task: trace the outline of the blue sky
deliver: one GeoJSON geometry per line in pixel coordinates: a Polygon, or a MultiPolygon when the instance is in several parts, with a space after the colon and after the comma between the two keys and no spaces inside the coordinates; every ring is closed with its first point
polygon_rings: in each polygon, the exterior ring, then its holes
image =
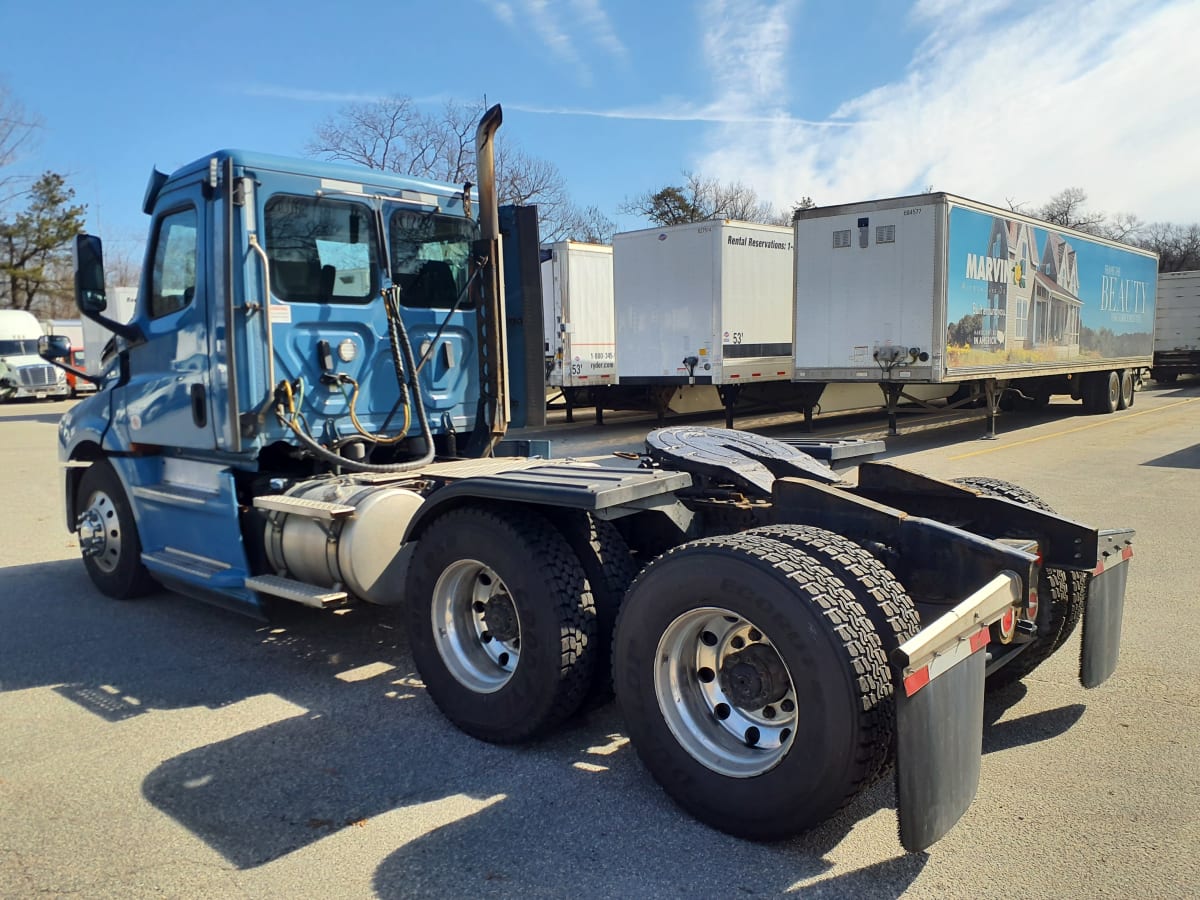
{"type": "Polygon", "coordinates": [[[825,205],[936,188],[1003,206],[1009,200],[1038,204],[1066,186],[1084,187],[1094,208],[1184,224],[1200,220],[1199,87],[1192,44],[1200,29],[1200,4],[1192,0],[1062,0],[1054,5],[1006,0],[832,3],[795,0],[467,0],[330,3],[262,1],[241,5],[181,2],[38,3],[0,0],[0,81],[42,124],[34,144],[8,171],[34,175],[48,168],[63,173],[89,208],[89,228],[113,244],[137,247],[146,226],[139,204],[151,165],[167,171],[223,146],[300,156],[318,123],[346,102],[399,93],[436,106],[446,98],[499,100],[506,110],[502,137],[559,166],[578,205],[597,205],[624,230],[645,225],[615,212],[623,198],[679,180],[682,169],[748,184],[781,208],[806,195],[825,205]]]}

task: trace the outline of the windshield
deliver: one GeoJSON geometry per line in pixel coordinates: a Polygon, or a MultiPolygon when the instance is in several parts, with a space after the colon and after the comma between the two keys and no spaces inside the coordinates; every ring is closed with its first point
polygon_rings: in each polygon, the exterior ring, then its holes
{"type": "Polygon", "coordinates": [[[0,356],[37,355],[37,343],[36,339],[14,339],[10,340],[0,340],[0,356]]]}
{"type": "MultiPolygon", "coordinates": [[[[470,218],[397,208],[391,215],[389,222],[389,235],[393,280],[401,288],[401,303],[410,307],[449,309],[454,306],[467,285],[471,244],[478,236],[478,224],[470,218]]],[[[469,300],[465,297],[459,307],[469,307],[469,300]]]]}

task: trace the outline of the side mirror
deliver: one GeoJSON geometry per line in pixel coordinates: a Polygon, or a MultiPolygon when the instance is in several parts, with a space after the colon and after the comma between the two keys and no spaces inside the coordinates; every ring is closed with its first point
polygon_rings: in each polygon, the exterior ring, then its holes
{"type": "Polygon", "coordinates": [[[102,243],[99,237],[80,233],[76,238],[75,249],[75,302],[80,311],[86,315],[102,313],[107,308],[102,250],[102,243]]]}
{"type": "Polygon", "coordinates": [[[72,348],[70,338],[65,335],[44,335],[38,338],[37,348],[39,356],[47,361],[64,360],[70,362],[72,355],[72,348]]]}

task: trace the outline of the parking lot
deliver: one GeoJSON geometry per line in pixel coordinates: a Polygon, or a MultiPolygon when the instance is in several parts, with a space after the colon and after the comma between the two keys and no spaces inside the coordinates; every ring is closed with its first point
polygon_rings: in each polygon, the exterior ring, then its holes
{"type": "MultiPolygon", "coordinates": [[[[1200,883],[1200,673],[1196,543],[1200,528],[1200,380],[1142,390],[1133,408],[1112,416],[1082,416],[1074,403],[1055,403],[1042,413],[1001,417],[998,440],[983,440],[979,417],[930,429],[905,421],[886,458],[935,476],[986,475],[1023,484],[1070,517],[1101,527],[1137,528],[1121,661],[1113,680],[1091,693],[1077,684],[1079,636],[1018,686],[988,696],[982,781],[976,801],[954,831],[924,854],[905,854],[897,838],[892,785],[879,783],[818,830],[786,842],[761,846],[730,838],[689,819],[657,788],[628,744],[615,706],[600,706],[548,741],[514,748],[482,744],[451,728],[424,694],[393,611],[364,607],[333,615],[298,607],[266,625],[167,592],[129,604],[108,600],[91,587],[63,518],[54,438],[66,402],[0,405],[0,463],[7,501],[0,570],[0,896],[173,897],[735,897],[1192,897],[1200,883]]],[[[616,414],[603,429],[581,423],[522,436],[551,438],[556,457],[633,447],[654,420],[616,414]]],[[[821,437],[881,433],[883,421],[876,417],[821,421],[821,437]]],[[[796,418],[777,415],[739,422],[774,436],[802,436],[796,418]]]]}

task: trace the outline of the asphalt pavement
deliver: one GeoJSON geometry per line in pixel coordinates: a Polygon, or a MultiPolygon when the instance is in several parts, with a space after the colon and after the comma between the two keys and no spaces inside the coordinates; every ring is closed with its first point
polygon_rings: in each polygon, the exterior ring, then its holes
{"type": "MultiPolygon", "coordinates": [[[[1121,660],[1113,680],[1091,692],[1077,683],[1079,635],[1019,685],[988,696],[982,781],[975,803],[951,833],[925,853],[906,854],[897,840],[892,784],[878,783],[823,827],[793,840],[765,845],[735,840],[687,818],[658,788],[636,758],[614,705],[596,707],[549,740],[519,748],[484,745],[451,728],[426,697],[393,610],[364,607],[333,615],[296,607],[266,625],[166,592],[135,602],[111,602],[91,587],[64,521],[55,442],[57,421],[69,402],[0,405],[0,471],[5,487],[5,534],[0,561],[0,896],[171,897],[699,897],[774,896],[880,898],[1193,897],[1200,893],[1200,676],[1196,541],[1200,528],[1200,379],[1141,391],[1133,408],[1111,416],[1083,416],[1075,403],[1055,403],[1043,412],[1000,417],[997,440],[985,440],[979,415],[962,415],[933,427],[907,419],[885,458],[936,476],[986,475],[1021,483],[1073,518],[1102,527],[1136,527],[1121,660]]],[[[581,422],[516,435],[549,438],[558,457],[637,448],[654,419],[609,413],[603,429],[581,422]]],[[[884,434],[876,416],[820,420],[820,437],[884,434]]],[[[806,437],[797,417],[778,414],[746,418],[738,423],[777,437],[806,437]]]]}

